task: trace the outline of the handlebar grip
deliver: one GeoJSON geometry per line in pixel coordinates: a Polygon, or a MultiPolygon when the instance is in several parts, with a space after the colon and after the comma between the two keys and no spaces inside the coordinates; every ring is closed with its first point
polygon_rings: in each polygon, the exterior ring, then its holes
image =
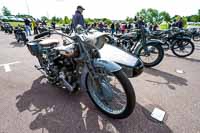
{"type": "Polygon", "coordinates": [[[34,39],[38,39],[45,36],[50,35],[50,31],[44,31],[46,32],[42,32],[42,33],[35,36],[34,39]]]}

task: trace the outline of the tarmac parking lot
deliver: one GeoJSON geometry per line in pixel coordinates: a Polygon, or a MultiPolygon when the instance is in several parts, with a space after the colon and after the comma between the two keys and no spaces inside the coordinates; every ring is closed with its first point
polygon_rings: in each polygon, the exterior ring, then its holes
{"type": "Polygon", "coordinates": [[[111,119],[101,113],[94,105],[89,98],[85,90],[81,90],[77,93],[72,95],[61,89],[47,83],[45,79],[40,72],[35,69],[33,65],[38,64],[36,58],[31,55],[28,50],[23,44],[17,43],[13,35],[10,35],[0,32],[0,133],[70,133],[87,132],[94,133],[98,132],[121,133],[168,133],[172,132],[177,133],[200,133],[200,76],[200,43],[195,42],[195,52],[189,58],[179,58],[173,55],[170,51],[166,53],[163,61],[159,66],[145,70],[141,76],[130,79],[136,92],[137,104],[135,109],[131,116],[126,119],[120,120],[111,119]],[[151,114],[154,108],[158,108],[166,112],[163,122],[159,122],[151,117],[151,114]]]}

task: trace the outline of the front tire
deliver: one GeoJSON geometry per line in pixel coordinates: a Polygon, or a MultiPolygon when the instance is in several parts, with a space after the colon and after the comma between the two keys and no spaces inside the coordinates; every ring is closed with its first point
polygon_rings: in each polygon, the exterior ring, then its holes
{"type": "Polygon", "coordinates": [[[192,35],[194,36],[192,37],[194,41],[200,41],[200,34],[194,34],[196,35],[192,35]]]}
{"type": "MultiPolygon", "coordinates": [[[[90,88],[90,85],[91,79],[89,75],[90,74],[87,74],[86,81],[87,93],[88,91],[89,96],[93,102],[100,110],[102,112],[108,116],[115,119],[120,119],[127,118],[133,111],[135,106],[136,100],[135,93],[130,81],[129,80],[126,75],[122,70],[119,70],[119,71],[111,73],[114,77],[115,76],[120,83],[125,94],[124,94],[126,97],[126,104],[122,111],[116,112],[108,107],[112,105],[104,105],[102,101],[107,101],[105,100],[106,96],[104,97],[105,99],[103,100],[100,97],[96,96],[100,94],[96,91],[97,92],[94,92],[95,86],[94,88],[90,88]]],[[[110,90],[106,90],[107,92],[105,93],[109,93],[111,92],[110,90]]],[[[108,89],[112,89],[114,95],[113,87],[112,85],[112,87],[108,89]]],[[[114,96],[112,100],[114,101],[114,96]]],[[[115,86],[114,88],[116,88],[115,86]]]]}
{"type": "Polygon", "coordinates": [[[153,44],[146,44],[146,45],[141,47],[138,51],[138,55],[141,60],[142,60],[145,67],[150,68],[148,67],[153,67],[157,65],[163,60],[164,56],[164,50],[160,44],[155,44],[151,43],[153,44]],[[145,46],[148,51],[149,52],[145,53],[145,46]],[[157,56],[156,55],[158,56],[154,59],[153,56],[157,56]],[[153,59],[151,62],[150,59],[151,59],[153,58],[153,59]]]}

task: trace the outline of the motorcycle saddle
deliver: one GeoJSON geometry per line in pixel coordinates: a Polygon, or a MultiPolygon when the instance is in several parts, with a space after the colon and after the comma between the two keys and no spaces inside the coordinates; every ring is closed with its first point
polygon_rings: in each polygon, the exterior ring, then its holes
{"type": "Polygon", "coordinates": [[[48,47],[55,46],[59,44],[59,41],[56,39],[44,39],[46,40],[42,40],[39,44],[44,47],[48,47]]]}

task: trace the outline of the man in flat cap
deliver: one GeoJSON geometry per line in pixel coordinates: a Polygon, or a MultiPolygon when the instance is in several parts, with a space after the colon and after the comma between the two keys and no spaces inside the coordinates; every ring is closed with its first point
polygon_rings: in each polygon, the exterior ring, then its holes
{"type": "Polygon", "coordinates": [[[77,25],[81,25],[84,29],[85,27],[84,18],[82,14],[83,12],[83,10],[86,10],[81,6],[77,6],[77,9],[74,15],[73,14],[72,23],[72,29],[75,29],[77,25]]]}

